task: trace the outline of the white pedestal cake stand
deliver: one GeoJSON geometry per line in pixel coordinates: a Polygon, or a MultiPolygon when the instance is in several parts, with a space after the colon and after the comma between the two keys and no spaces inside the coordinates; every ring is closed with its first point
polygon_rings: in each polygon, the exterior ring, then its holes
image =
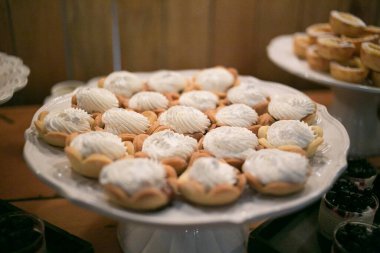
{"type": "MultiPolygon", "coordinates": [[[[125,252],[144,252],[148,253],[157,252],[212,253],[225,252],[244,252],[248,233],[247,224],[270,217],[274,218],[300,209],[320,198],[346,167],[346,157],[349,146],[349,139],[346,131],[340,122],[329,115],[325,107],[318,104],[317,113],[318,117],[317,124],[323,128],[325,142],[311,161],[312,173],[303,191],[293,195],[279,198],[263,196],[254,192],[247,187],[238,201],[231,205],[223,207],[208,208],[190,205],[179,197],[169,206],[159,211],[147,213],[136,213],[119,207],[108,202],[103,190],[96,180],[85,178],[71,171],[69,163],[62,149],[52,147],[40,140],[33,125],[25,131],[24,157],[31,170],[43,181],[72,202],[120,221],[118,236],[120,244],[125,252]]],[[[296,90],[286,86],[254,79],[268,94],[289,93],[303,94],[296,90]]],[[[52,110],[70,107],[71,94],[54,99],[43,106],[36,113],[33,122],[42,110],[52,110]]],[[[192,75],[194,71],[183,71],[185,75],[192,75]]],[[[139,75],[146,77],[150,74],[144,73],[139,75]]],[[[240,77],[244,79],[253,77],[240,77]]]]}
{"type": "Polygon", "coordinates": [[[300,59],[294,55],[292,47],[292,35],[286,35],[277,37],[271,41],[267,49],[269,57],[273,62],[281,68],[293,74],[305,79],[310,80],[323,85],[329,86],[334,94],[334,99],[332,105],[328,108],[332,115],[341,121],[346,128],[349,134],[351,143],[349,154],[354,157],[367,157],[376,155],[380,155],[380,88],[351,83],[337,80],[327,74],[314,71],[309,68],[306,61],[300,59]]]}

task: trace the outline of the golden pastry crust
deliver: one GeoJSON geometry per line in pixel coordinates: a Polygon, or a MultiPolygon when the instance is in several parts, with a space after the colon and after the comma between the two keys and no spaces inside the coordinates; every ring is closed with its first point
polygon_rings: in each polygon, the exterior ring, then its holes
{"type": "Polygon", "coordinates": [[[124,207],[128,209],[139,211],[151,211],[159,209],[169,204],[173,198],[176,185],[176,174],[173,169],[169,166],[164,166],[167,174],[167,185],[164,189],[160,189],[153,187],[148,187],[141,190],[131,195],[130,195],[124,190],[120,187],[116,185],[111,184],[107,184],[103,186],[108,197],[110,201],[116,204],[124,207]]]}
{"type": "Polygon", "coordinates": [[[368,69],[362,64],[361,60],[357,57],[356,57],[351,60],[347,62],[343,63],[333,62],[330,63],[330,73],[333,78],[344,81],[354,83],[361,83],[364,81],[368,74],[368,69]]]}
{"type": "Polygon", "coordinates": [[[362,43],[369,42],[376,43],[379,39],[379,35],[375,34],[371,34],[373,35],[364,35],[360,37],[354,38],[350,37],[342,36],[342,40],[353,43],[355,47],[355,51],[354,54],[356,55],[360,55],[361,45],[362,43]]]}
{"type": "Polygon", "coordinates": [[[313,43],[309,36],[305,34],[295,34],[293,37],[293,51],[298,57],[302,59],[306,58],[306,51],[307,47],[313,44],[313,43]]]}
{"type": "MultiPolygon", "coordinates": [[[[43,111],[39,113],[39,114],[36,121],[34,121],[34,125],[41,138],[47,143],[54,146],[59,147],[65,147],[66,142],[66,138],[70,135],[64,132],[48,131],[45,126],[44,120],[45,118],[49,113],[48,111],[43,111]]],[[[90,121],[91,128],[92,130],[95,126],[94,120],[93,119],[91,123],[90,121]]]]}
{"type": "Polygon", "coordinates": [[[315,44],[317,40],[318,37],[328,36],[332,36],[334,35],[332,31],[331,27],[329,23],[319,23],[311,25],[310,26],[306,28],[306,34],[309,36],[311,44],[315,44]]]}
{"type": "MultiPolygon", "coordinates": [[[[71,133],[66,139],[66,145],[65,149],[64,149],[69,161],[70,161],[71,167],[74,171],[84,176],[92,178],[98,178],[101,170],[104,166],[113,162],[110,158],[102,154],[92,154],[85,158],[84,159],[78,150],[70,146],[71,141],[79,134],[77,133],[71,133]]],[[[130,155],[127,150],[124,156],[119,159],[122,159],[130,155]]],[[[128,143],[124,143],[126,150],[128,149],[128,143]]]]}
{"type": "Polygon", "coordinates": [[[352,37],[357,37],[363,34],[365,26],[366,26],[364,22],[359,18],[349,13],[335,11],[331,11],[330,16],[329,22],[333,31],[335,34],[344,35],[352,37]]]}
{"type": "Polygon", "coordinates": [[[302,148],[296,145],[284,145],[276,147],[270,144],[267,139],[267,132],[269,128],[269,126],[263,126],[259,128],[258,135],[258,140],[260,145],[264,148],[276,148],[281,150],[286,151],[297,153],[303,155],[307,157],[311,157],[314,155],[318,148],[323,142],[323,130],[321,127],[317,126],[313,125],[315,126],[310,126],[315,135],[315,136],[314,140],[310,142],[308,146],[304,148],[302,148]]]}
{"type": "Polygon", "coordinates": [[[362,43],[360,57],[363,64],[367,67],[377,72],[380,72],[380,45],[374,44],[375,43],[365,42],[367,43],[362,43]]]}
{"type": "Polygon", "coordinates": [[[366,26],[364,29],[365,33],[368,34],[375,34],[380,36],[380,27],[376,26],[368,25],[370,26],[366,26]]]}
{"type": "Polygon", "coordinates": [[[261,181],[256,177],[250,173],[249,172],[245,172],[244,174],[246,178],[249,185],[254,189],[259,192],[263,194],[269,195],[282,196],[287,195],[301,191],[304,187],[306,182],[302,183],[277,182],[273,182],[266,184],[261,183],[261,181]]]}
{"type": "Polygon", "coordinates": [[[374,86],[380,87],[380,72],[372,71],[371,72],[371,79],[374,86]]]}
{"type": "Polygon", "coordinates": [[[355,46],[350,42],[345,41],[340,38],[336,37],[323,37],[317,39],[317,53],[322,57],[325,59],[329,60],[344,61],[351,59],[355,51],[355,46]]]}
{"type": "Polygon", "coordinates": [[[317,51],[317,47],[314,45],[313,45],[309,47],[308,48],[306,52],[306,57],[308,64],[309,67],[314,70],[322,72],[328,72],[329,70],[330,61],[320,56],[317,51]]]}
{"type": "Polygon", "coordinates": [[[208,191],[203,185],[196,181],[189,178],[188,173],[185,171],[177,181],[178,189],[182,196],[188,201],[192,203],[207,206],[215,206],[226,205],[235,202],[240,196],[244,189],[246,182],[244,175],[237,172],[237,182],[235,185],[223,184],[219,184],[208,191]]]}

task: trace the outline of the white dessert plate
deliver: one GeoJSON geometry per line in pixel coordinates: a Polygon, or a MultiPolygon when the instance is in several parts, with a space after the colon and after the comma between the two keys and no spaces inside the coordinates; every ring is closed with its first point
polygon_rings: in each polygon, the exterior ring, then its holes
{"type": "MultiPolygon", "coordinates": [[[[77,204],[105,215],[125,222],[129,221],[146,225],[165,227],[176,227],[230,224],[240,225],[265,218],[283,215],[300,209],[321,197],[335,180],[343,171],[346,165],[346,157],[349,146],[349,139],[345,128],[329,114],[324,106],[318,105],[317,122],[324,130],[325,142],[311,161],[312,172],[304,190],[294,195],[283,197],[269,197],[258,194],[247,187],[239,200],[230,206],[207,208],[191,205],[177,197],[172,205],[158,211],[146,213],[138,213],[127,210],[108,202],[106,197],[97,181],[83,177],[71,171],[69,162],[62,149],[55,148],[45,143],[37,137],[37,133],[32,123],[25,133],[26,142],[24,148],[24,157],[31,170],[43,181],[55,189],[58,193],[77,204]]],[[[279,84],[259,80],[252,77],[242,76],[241,79],[253,79],[256,85],[271,95],[283,93],[302,93],[292,88],[279,84]]],[[[70,107],[70,101],[72,93],[64,96],[53,99],[39,109],[34,116],[33,122],[41,111],[70,107]]],[[[196,72],[192,71],[179,71],[185,75],[190,76],[196,72]]],[[[153,73],[137,73],[144,79],[153,73]]]]}
{"type": "Polygon", "coordinates": [[[271,61],[281,68],[289,72],[302,78],[316,82],[327,86],[343,88],[359,91],[380,94],[380,88],[371,86],[353,83],[346,82],[335,79],[327,73],[318,72],[311,69],[309,67],[306,60],[299,59],[293,52],[293,35],[283,35],[272,39],[270,43],[267,48],[267,52],[269,57],[271,61]]]}

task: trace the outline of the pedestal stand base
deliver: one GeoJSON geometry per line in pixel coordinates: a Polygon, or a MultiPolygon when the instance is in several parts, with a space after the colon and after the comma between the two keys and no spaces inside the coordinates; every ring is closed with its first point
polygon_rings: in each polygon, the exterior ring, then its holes
{"type": "Polygon", "coordinates": [[[118,232],[118,237],[120,245],[124,252],[129,253],[175,253],[179,252],[184,253],[240,253],[245,252],[246,245],[248,237],[248,227],[231,225],[208,228],[204,227],[200,228],[160,228],[134,224],[132,223],[119,223],[118,232]]]}

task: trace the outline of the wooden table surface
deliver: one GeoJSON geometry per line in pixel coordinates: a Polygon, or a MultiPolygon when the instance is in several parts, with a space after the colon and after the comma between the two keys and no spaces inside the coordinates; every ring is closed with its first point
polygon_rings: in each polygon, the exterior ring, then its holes
{"type": "MultiPolygon", "coordinates": [[[[90,242],[93,246],[96,252],[121,252],[116,237],[116,222],[110,219],[88,210],[79,207],[71,203],[65,199],[57,195],[55,191],[45,185],[28,169],[23,157],[24,135],[24,131],[30,126],[32,117],[40,106],[38,105],[30,106],[0,107],[0,159],[1,163],[0,174],[0,199],[8,201],[12,204],[28,212],[34,213],[41,218],[81,238],[90,242]]],[[[332,96],[330,90],[318,90],[305,92],[315,101],[321,104],[327,105],[332,101],[332,96]]]]}

